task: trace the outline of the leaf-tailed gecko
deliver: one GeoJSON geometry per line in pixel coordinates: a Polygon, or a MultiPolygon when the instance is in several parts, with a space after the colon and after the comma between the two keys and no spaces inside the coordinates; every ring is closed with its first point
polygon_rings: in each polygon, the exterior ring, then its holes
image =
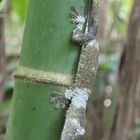
{"type": "Polygon", "coordinates": [[[80,15],[75,8],[76,7],[71,7],[71,11],[70,14],[72,18],[72,21],[76,24],[76,28],[73,30],[72,39],[75,43],[77,43],[82,46],[81,51],[78,67],[76,75],[75,81],[69,88],[65,90],[64,94],[65,100],[62,94],[52,94],[52,98],[55,103],[60,106],[65,107],[64,101],[65,103],[66,99],[70,101],[72,101],[71,102],[67,111],[66,116],[65,122],[62,133],[61,138],[61,140],[75,140],[79,137],[85,134],[86,118],[86,109],[89,96],[92,91],[93,86],[97,71],[98,67],[98,59],[99,47],[97,39],[96,41],[97,24],[96,13],[97,5],[97,1],[95,0],[89,0],[88,12],[88,16],[84,16],[83,11],[80,15]]]}

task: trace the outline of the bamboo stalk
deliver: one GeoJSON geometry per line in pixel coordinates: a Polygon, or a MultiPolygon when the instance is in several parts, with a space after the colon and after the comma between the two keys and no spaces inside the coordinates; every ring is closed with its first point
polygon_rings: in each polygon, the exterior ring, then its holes
{"type": "Polygon", "coordinates": [[[80,48],[73,44],[71,40],[71,36],[74,25],[70,21],[69,14],[71,5],[73,5],[80,9],[80,6],[84,4],[84,0],[80,1],[71,0],[67,1],[63,0],[60,1],[56,0],[55,1],[49,0],[30,0],[29,8],[27,18],[23,43],[20,60],[20,67],[24,67],[35,72],[34,76],[30,71],[27,76],[27,73],[17,73],[13,98],[12,101],[12,111],[11,111],[5,140],[59,140],[63,126],[65,114],[65,110],[61,109],[56,109],[54,105],[50,103],[51,93],[57,91],[62,92],[66,86],[62,84],[58,86],[55,82],[40,82],[37,77],[37,83],[34,77],[37,76],[37,72],[44,74],[53,73],[53,77],[64,75],[66,81],[73,82],[73,78],[76,72],[80,52],[80,48]]]}

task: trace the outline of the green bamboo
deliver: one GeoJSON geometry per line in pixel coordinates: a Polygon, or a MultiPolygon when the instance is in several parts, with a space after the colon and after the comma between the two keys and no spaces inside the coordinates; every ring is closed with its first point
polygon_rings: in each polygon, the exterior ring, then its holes
{"type": "MultiPolygon", "coordinates": [[[[46,73],[57,75],[62,75],[67,78],[68,77],[73,77],[75,75],[77,67],[80,50],[81,49],[71,42],[71,37],[72,31],[75,25],[70,22],[69,14],[72,4],[78,8],[84,4],[84,0],[45,0],[30,0],[28,13],[27,15],[26,24],[21,55],[20,60],[20,70],[18,70],[19,74],[23,74],[25,76],[19,78],[17,73],[17,78],[15,82],[15,86],[14,93],[12,100],[12,107],[6,135],[5,140],[59,140],[63,126],[65,114],[65,110],[61,109],[56,109],[54,105],[50,103],[51,95],[54,91],[64,91],[64,86],[53,85],[53,83],[47,85],[47,82],[43,82],[36,80],[35,76],[38,75],[40,76],[40,80],[44,81],[43,74],[46,73]],[[30,75],[30,73],[33,69],[34,74],[30,75]],[[30,78],[25,78],[28,74],[30,78]],[[23,71],[22,68],[26,68],[23,71]],[[28,68],[30,69],[28,72],[28,68]],[[34,78],[34,80],[31,79],[34,78]]],[[[68,78],[68,82],[73,82],[68,78]]]]}

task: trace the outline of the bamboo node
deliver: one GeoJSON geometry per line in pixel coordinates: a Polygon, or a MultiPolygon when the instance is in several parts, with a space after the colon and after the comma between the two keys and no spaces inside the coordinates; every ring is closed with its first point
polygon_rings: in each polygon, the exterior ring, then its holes
{"type": "Polygon", "coordinates": [[[49,84],[59,86],[69,87],[74,81],[74,77],[70,75],[66,75],[58,73],[48,72],[43,71],[39,70],[37,70],[30,68],[22,66],[20,66],[17,70],[15,75],[13,76],[17,79],[20,79],[27,80],[27,81],[39,83],[44,84],[49,84]]]}

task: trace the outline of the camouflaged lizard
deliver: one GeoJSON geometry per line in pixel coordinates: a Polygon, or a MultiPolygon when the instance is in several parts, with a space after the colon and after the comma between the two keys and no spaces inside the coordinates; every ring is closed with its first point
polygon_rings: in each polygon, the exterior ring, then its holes
{"type": "Polygon", "coordinates": [[[98,67],[98,59],[99,47],[97,39],[96,41],[97,23],[96,15],[97,5],[97,1],[95,0],[89,0],[88,15],[84,17],[84,11],[79,14],[75,8],[76,7],[71,7],[71,10],[70,15],[72,19],[73,23],[75,23],[77,27],[73,30],[72,39],[74,42],[82,46],[81,51],[78,67],[76,75],[75,81],[69,88],[65,90],[64,95],[62,94],[52,94],[53,100],[57,105],[62,107],[63,109],[65,106],[64,102],[66,104],[68,99],[71,102],[67,111],[66,116],[65,122],[62,133],[61,138],[61,140],[75,140],[84,135],[85,134],[86,118],[86,109],[89,96],[92,91],[93,86],[97,71],[98,67]]]}

